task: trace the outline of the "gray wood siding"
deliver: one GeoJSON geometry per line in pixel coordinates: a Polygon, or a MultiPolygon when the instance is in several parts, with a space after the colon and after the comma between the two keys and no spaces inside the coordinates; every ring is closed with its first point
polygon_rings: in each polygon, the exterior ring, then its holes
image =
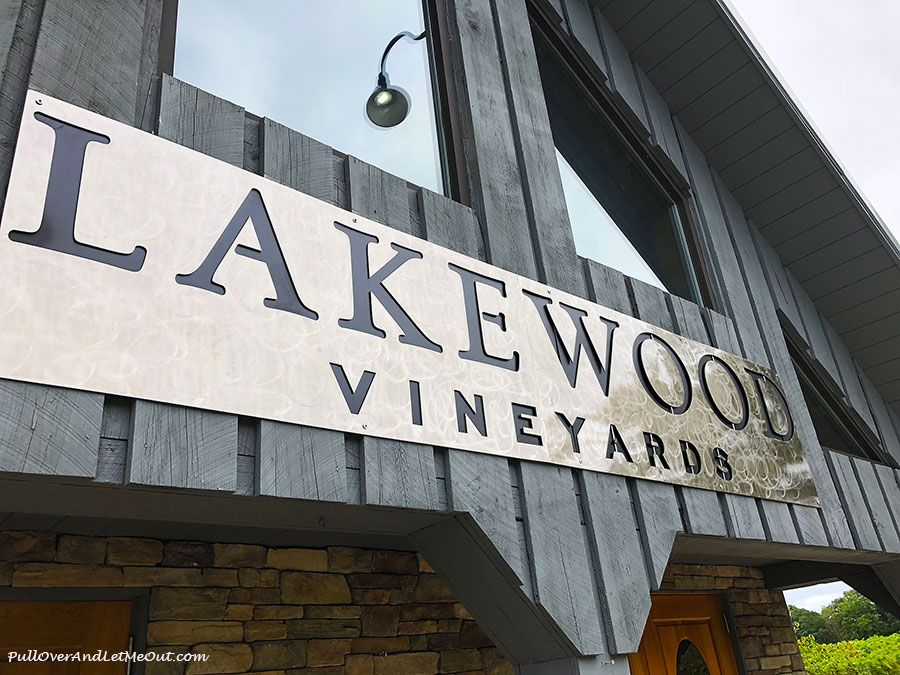
{"type": "MultiPolygon", "coordinates": [[[[689,182],[703,250],[713,270],[713,286],[723,313],[704,309],[576,255],[558,176],[523,1],[451,2],[447,18],[458,39],[451,44],[473,208],[457,204],[266,119],[167,76],[153,97],[158,62],[147,52],[163,11],[161,2],[126,3],[108,16],[93,16],[88,2],[73,10],[59,0],[24,0],[0,5],[17,23],[0,28],[0,168],[7,177],[18,108],[28,85],[142,128],[157,128],[161,136],[402,230],[564,289],[685,336],[756,360],[779,371],[823,501],[818,509],[501,458],[167,405],[0,381],[0,470],[86,478],[112,485],[136,484],[356,505],[361,523],[377,507],[412,513],[445,514],[441,523],[417,531],[417,541],[472,613],[522,663],[580,654],[627,653],[637,649],[649,606],[649,591],[657,589],[677,536],[684,534],[772,543],[800,546],[894,552],[900,547],[897,470],[824,450],[818,442],[780,329],[779,314],[784,315],[865,422],[900,456],[897,422],[842,344],[710,164],[694,137],[712,133],[703,117],[703,97],[684,92],[684,106],[675,117],[653,84],[668,67],[663,60],[645,72],[635,67],[617,30],[675,36],[689,13],[706,11],[706,4],[675,2],[670,22],[654,25],[638,17],[634,3],[612,3],[603,12],[586,0],[557,1],[555,8],[632,126],[689,182]],[[120,32],[134,53],[118,62],[68,63],[65,49],[120,32]]],[[[713,43],[722,37],[712,22],[695,39],[713,43]]],[[[723,70],[721,94],[727,97],[731,79],[723,70]]],[[[750,182],[746,190],[766,191],[764,182],[750,182]]]]}

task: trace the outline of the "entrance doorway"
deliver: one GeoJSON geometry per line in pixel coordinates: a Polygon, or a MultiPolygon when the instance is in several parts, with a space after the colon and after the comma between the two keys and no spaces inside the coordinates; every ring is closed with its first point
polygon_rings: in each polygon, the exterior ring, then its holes
{"type": "Polygon", "coordinates": [[[38,654],[95,654],[101,649],[111,654],[128,650],[132,607],[131,601],[109,602],[0,602],[0,675],[125,675],[128,663],[121,661],[64,661],[18,662],[9,660],[9,652],[26,653],[32,649],[38,654]]]}
{"type": "Polygon", "coordinates": [[[653,596],[651,609],[643,637],[638,652],[630,657],[631,675],[738,675],[733,646],[728,631],[720,598],[715,594],[662,594],[653,596]]]}

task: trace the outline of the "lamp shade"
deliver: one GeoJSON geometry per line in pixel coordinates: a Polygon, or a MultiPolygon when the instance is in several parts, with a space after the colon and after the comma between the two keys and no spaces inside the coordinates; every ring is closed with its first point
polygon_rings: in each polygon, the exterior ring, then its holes
{"type": "Polygon", "coordinates": [[[405,91],[397,87],[379,85],[369,97],[366,103],[366,114],[369,120],[378,127],[388,128],[398,125],[407,117],[410,107],[410,100],[405,91]]]}

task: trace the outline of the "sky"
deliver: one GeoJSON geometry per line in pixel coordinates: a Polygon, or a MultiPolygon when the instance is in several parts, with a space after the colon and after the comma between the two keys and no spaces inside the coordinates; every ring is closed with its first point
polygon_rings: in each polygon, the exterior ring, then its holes
{"type": "Polygon", "coordinates": [[[250,12],[246,0],[181,0],[179,4],[174,76],[211,93],[243,106],[247,111],[271,119],[422,186],[442,193],[437,157],[435,123],[425,41],[402,40],[392,48],[386,65],[390,83],[407,91],[412,102],[408,118],[394,129],[377,129],[367,121],[364,112],[366,100],[375,87],[382,54],[390,38],[405,30],[418,34],[425,28],[420,0],[303,0],[256,0],[250,12]]]}
{"type": "MultiPolygon", "coordinates": [[[[419,0],[303,0],[258,0],[253,11],[247,13],[245,0],[180,0],[175,76],[270,118],[425,187],[441,192],[425,43],[402,40],[392,51],[387,64],[391,82],[408,90],[413,104],[408,120],[392,130],[375,129],[364,121],[363,106],[375,83],[381,53],[390,38],[403,29],[419,33],[424,25],[419,0]]],[[[900,24],[900,1],[870,0],[855,3],[844,0],[728,0],[747,26],[770,63],[842,165],[896,237],[900,238],[900,130],[896,117],[900,104],[900,49],[895,30],[900,24]]],[[[592,217],[609,225],[608,217],[563,161],[560,169],[567,198],[573,202],[573,221],[592,217]]],[[[789,603],[817,611],[848,589],[844,584],[832,583],[786,592],[789,603]]],[[[660,286],[658,281],[621,235],[606,240],[607,253],[613,241],[619,270],[660,286]]],[[[580,252],[594,258],[591,241],[574,224],[580,252]]]]}

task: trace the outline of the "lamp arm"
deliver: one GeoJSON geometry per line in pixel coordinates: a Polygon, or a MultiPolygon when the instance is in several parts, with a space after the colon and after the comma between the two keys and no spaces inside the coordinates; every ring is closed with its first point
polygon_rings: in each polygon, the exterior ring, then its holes
{"type": "Polygon", "coordinates": [[[408,31],[403,31],[392,38],[386,47],[381,60],[380,72],[378,78],[378,85],[381,87],[386,87],[388,81],[387,74],[385,69],[386,65],[386,60],[391,49],[398,41],[405,37],[409,38],[414,41],[422,40],[426,35],[427,31],[423,31],[420,35],[416,35],[408,31]]]}

